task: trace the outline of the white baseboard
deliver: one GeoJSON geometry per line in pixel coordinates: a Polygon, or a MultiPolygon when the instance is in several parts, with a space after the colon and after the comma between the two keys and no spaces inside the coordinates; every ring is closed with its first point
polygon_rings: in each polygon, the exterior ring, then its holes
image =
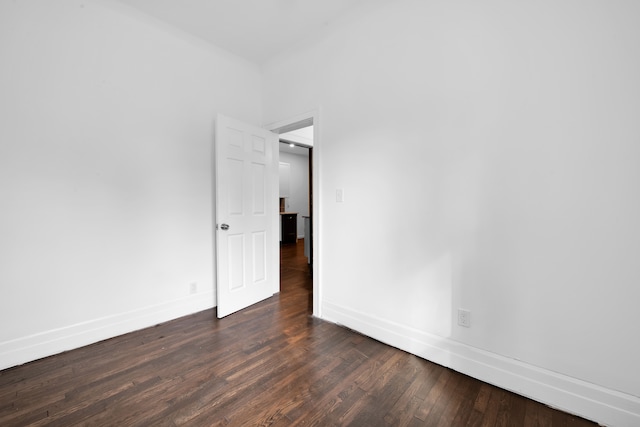
{"type": "Polygon", "coordinates": [[[97,319],[4,342],[0,342],[0,369],[4,369],[80,347],[120,335],[138,330],[214,307],[214,299],[213,292],[204,292],[164,303],[97,319]]]}
{"type": "Polygon", "coordinates": [[[334,304],[324,301],[322,305],[322,318],[347,327],[390,345],[483,381],[543,403],[547,405],[594,421],[604,425],[625,427],[640,426],[640,398],[603,387],[496,354],[475,348],[459,342],[427,333],[398,324],[384,320],[334,304]]]}

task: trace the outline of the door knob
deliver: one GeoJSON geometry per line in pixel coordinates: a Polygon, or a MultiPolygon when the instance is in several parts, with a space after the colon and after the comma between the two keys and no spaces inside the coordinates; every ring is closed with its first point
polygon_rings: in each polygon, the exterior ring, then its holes
{"type": "Polygon", "coordinates": [[[229,225],[224,223],[222,224],[221,224],[220,228],[223,230],[227,230],[229,229],[229,225]]]}

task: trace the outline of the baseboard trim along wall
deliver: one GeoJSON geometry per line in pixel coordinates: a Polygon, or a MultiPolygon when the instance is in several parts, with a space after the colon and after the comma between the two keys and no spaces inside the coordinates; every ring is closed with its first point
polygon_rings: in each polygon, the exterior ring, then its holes
{"type": "Polygon", "coordinates": [[[204,292],[160,304],[97,319],[0,343],[0,369],[4,369],[91,344],[110,338],[138,330],[214,307],[214,299],[213,292],[204,292]]]}
{"type": "Polygon", "coordinates": [[[640,398],[583,381],[496,354],[475,348],[453,340],[426,333],[398,324],[384,320],[325,301],[322,305],[322,318],[357,331],[382,342],[483,381],[543,403],[551,407],[589,419],[604,425],[619,426],[640,426],[640,398]]]}

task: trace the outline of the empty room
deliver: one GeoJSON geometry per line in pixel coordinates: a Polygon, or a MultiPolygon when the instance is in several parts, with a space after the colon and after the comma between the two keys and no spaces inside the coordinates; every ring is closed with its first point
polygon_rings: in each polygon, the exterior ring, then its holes
{"type": "Polygon", "coordinates": [[[640,426],[640,344],[636,310],[640,291],[640,2],[625,0],[237,0],[0,0],[0,425],[575,425],[640,426]],[[290,245],[279,243],[278,134],[313,125],[308,207],[290,245]]]}

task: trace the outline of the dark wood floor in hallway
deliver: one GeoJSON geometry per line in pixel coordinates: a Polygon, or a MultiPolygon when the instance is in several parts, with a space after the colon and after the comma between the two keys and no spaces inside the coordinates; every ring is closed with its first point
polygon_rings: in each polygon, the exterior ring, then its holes
{"type": "Polygon", "coordinates": [[[0,426],[172,426],[176,425],[219,426],[590,426],[594,424],[473,379],[330,323],[310,316],[312,282],[300,242],[296,245],[284,245],[281,254],[282,290],[280,294],[221,320],[210,310],[0,372],[0,426]]]}

